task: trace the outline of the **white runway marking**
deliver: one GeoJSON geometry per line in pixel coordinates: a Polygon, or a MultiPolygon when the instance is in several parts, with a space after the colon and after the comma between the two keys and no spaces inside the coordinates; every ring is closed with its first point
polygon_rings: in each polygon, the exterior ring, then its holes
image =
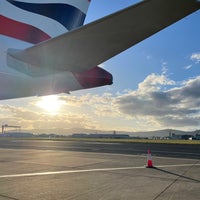
{"type": "MultiPolygon", "coordinates": [[[[126,170],[139,169],[143,169],[147,167],[145,166],[139,166],[137,167],[128,167],[112,168],[108,168],[94,169],[76,170],[57,171],[50,172],[46,172],[30,173],[18,174],[4,175],[0,175],[0,178],[10,178],[21,177],[38,176],[50,175],[63,174],[79,173],[94,172],[109,171],[126,170]]],[[[180,164],[178,165],[165,165],[155,166],[158,168],[178,167],[185,167],[196,166],[200,166],[200,164],[180,164]]]]}

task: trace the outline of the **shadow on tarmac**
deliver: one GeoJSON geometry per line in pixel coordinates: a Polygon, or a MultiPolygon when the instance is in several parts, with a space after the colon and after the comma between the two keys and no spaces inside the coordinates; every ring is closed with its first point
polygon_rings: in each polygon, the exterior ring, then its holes
{"type": "Polygon", "coordinates": [[[172,172],[162,169],[155,167],[152,168],[159,171],[160,171],[164,173],[165,173],[177,176],[178,178],[176,179],[181,178],[183,178],[189,180],[189,181],[193,181],[199,183],[200,183],[200,180],[195,179],[182,175],[184,174],[179,174],[172,172]]]}

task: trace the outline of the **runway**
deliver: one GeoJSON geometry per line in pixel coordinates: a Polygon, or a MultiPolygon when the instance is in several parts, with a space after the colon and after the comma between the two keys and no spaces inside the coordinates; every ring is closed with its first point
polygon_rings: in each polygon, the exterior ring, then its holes
{"type": "Polygon", "coordinates": [[[74,151],[89,152],[122,154],[139,155],[146,155],[148,149],[151,149],[152,153],[156,156],[164,156],[171,157],[196,159],[200,159],[200,145],[193,145],[161,144],[155,143],[157,144],[144,143],[146,144],[140,143],[112,143],[94,142],[72,141],[63,141],[41,140],[32,140],[6,139],[0,138],[0,148],[24,149],[45,150],[68,151],[74,151]]]}
{"type": "Polygon", "coordinates": [[[148,146],[141,144],[135,144],[136,146],[129,144],[114,144],[78,142],[38,141],[16,140],[8,139],[4,140],[0,139],[0,200],[7,200],[11,199],[20,200],[30,199],[45,200],[54,199],[69,200],[90,200],[133,199],[144,200],[148,199],[155,200],[167,199],[174,200],[180,199],[184,200],[188,199],[193,200],[199,199],[200,193],[200,165],[199,146],[182,146],[176,147],[168,145],[169,152],[167,155],[167,145],[161,146],[148,146]],[[148,148],[154,149],[152,151],[153,164],[157,168],[146,168],[146,152],[148,148]],[[183,151],[186,151],[184,156],[183,151]],[[169,156],[170,154],[174,157],[169,156]]]}

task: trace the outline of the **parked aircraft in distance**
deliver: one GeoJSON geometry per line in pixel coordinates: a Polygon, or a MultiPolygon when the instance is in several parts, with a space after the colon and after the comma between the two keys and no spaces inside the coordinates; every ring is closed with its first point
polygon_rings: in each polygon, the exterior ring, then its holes
{"type": "Polygon", "coordinates": [[[39,95],[39,96],[46,95],[64,93],[68,93],[72,91],[112,84],[112,75],[108,72],[98,66],[98,65],[168,26],[175,22],[196,11],[200,8],[200,2],[196,0],[146,0],[86,25],[82,26],[91,0],[1,0],[0,5],[0,99],[6,99],[24,97],[39,95]]]}

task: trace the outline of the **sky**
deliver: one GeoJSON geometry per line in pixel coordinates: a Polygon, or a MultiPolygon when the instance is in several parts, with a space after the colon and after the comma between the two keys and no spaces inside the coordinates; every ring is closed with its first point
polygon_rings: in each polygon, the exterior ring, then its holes
{"type": "MultiPolygon", "coordinates": [[[[68,129],[75,132],[82,132],[86,129],[109,131],[147,131],[165,129],[193,130],[200,129],[200,28],[199,24],[200,18],[200,10],[187,17],[145,40],[100,65],[112,74],[114,79],[113,85],[97,88],[77,91],[70,94],[63,94],[47,97],[32,97],[8,100],[4,100],[0,102],[0,124],[18,125],[24,130],[37,133],[68,133],[68,129]]],[[[140,1],[132,0],[92,0],[85,22],[88,23],[114,12],[140,1]]]]}

